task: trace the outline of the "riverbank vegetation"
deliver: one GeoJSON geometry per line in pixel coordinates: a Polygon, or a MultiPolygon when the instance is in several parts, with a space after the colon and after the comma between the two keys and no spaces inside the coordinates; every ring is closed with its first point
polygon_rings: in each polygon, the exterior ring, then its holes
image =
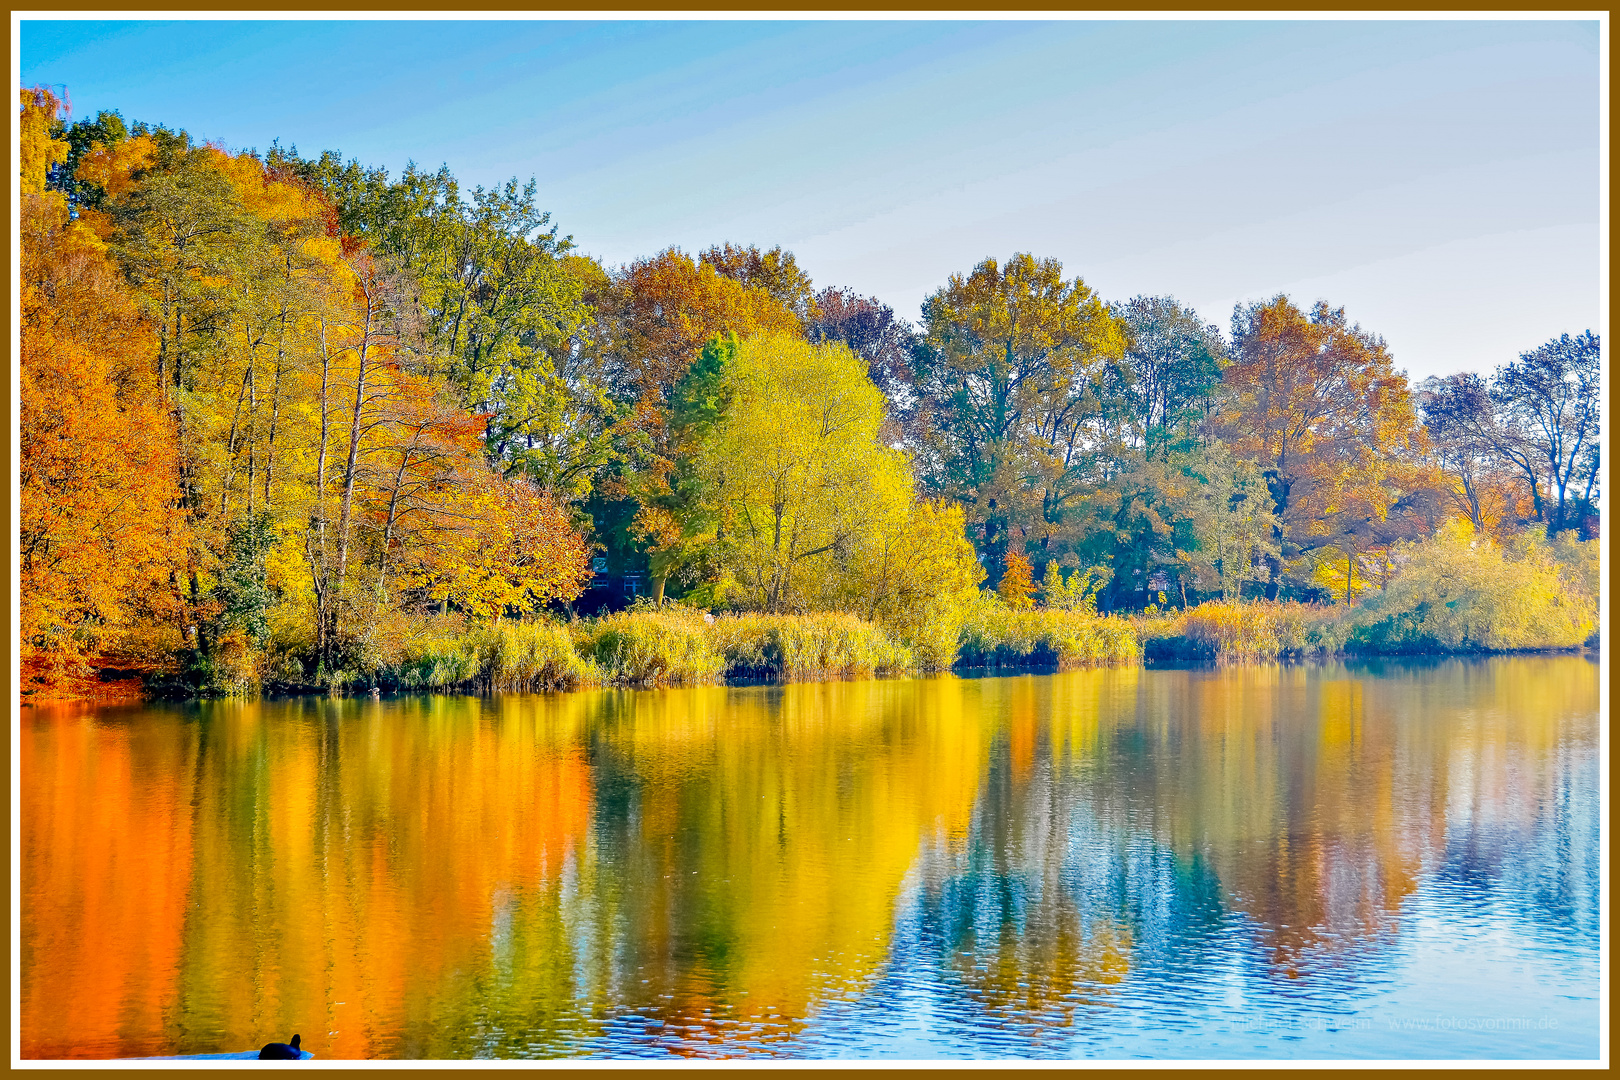
{"type": "Polygon", "coordinates": [[[1169,296],[1106,300],[1055,261],[1021,253],[948,276],[913,326],[877,300],[812,281],[787,250],[722,242],[694,256],[674,247],[618,267],[587,257],[540,208],[534,182],[464,191],[447,168],[391,175],[333,153],[237,152],[110,112],[74,122],[46,90],[22,92],[20,639],[25,694],[93,693],[112,684],[183,694],[289,689],[513,689],[928,672],[960,667],[1264,659],[1327,652],[1567,648],[1589,640],[1598,612],[1599,339],[1563,333],[1496,370],[1409,383],[1382,339],[1330,304],[1279,297],[1237,305],[1226,333],[1169,296]]]}

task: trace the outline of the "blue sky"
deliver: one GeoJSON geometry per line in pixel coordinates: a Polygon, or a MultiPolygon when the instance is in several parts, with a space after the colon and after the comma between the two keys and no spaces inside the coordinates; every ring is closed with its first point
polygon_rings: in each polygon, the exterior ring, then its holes
{"type": "Polygon", "coordinates": [[[1596,21],[672,22],[22,22],[21,83],[65,84],[80,118],[109,107],[239,149],[291,143],[307,154],[331,147],[371,165],[446,164],[467,185],[537,177],[542,203],[583,250],[614,264],[676,244],[692,251],[723,240],[789,247],[818,285],[840,284],[883,299],[908,319],[949,274],[1020,250],[1057,258],[1108,299],[1170,293],[1225,328],[1234,302],[1287,292],[1303,303],[1326,298],[1384,337],[1412,376],[1492,368],[1555,334],[1600,327],[1599,31],[1596,21]]]}

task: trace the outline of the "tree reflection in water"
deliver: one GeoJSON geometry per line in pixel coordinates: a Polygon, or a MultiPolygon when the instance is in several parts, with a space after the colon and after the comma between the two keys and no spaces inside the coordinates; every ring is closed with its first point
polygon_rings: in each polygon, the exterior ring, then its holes
{"type": "Polygon", "coordinates": [[[1154,1031],[1150,1053],[1184,1053],[1234,1016],[1349,1012],[1415,975],[1401,966],[1425,911],[1492,934],[1595,995],[1598,898],[1597,675],[1584,659],[1535,657],[1406,665],[1263,667],[1194,672],[1117,669],[995,679],[937,679],[488,698],[320,699],[132,709],[30,708],[21,726],[23,1056],[109,1056],[241,1049],[294,1029],[321,1058],[880,1052],[888,1045],[956,1055],[1116,1052],[1125,1030],[1154,1031]]]}

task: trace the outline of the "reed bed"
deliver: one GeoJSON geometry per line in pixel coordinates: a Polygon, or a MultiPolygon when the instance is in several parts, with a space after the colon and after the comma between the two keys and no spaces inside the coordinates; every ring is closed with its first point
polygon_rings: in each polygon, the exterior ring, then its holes
{"type": "Polygon", "coordinates": [[[1240,602],[1215,600],[1200,604],[1153,626],[1143,637],[1148,659],[1177,662],[1211,662],[1219,664],[1273,661],[1341,650],[1347,631],[1343,610],[1293,602],[1246,601],[1240,602]]]}
{"type": "Polygon", "coordinates": [[[726,659],[714,645],[711,630],[702,613],[689,608],[673,607],[632,610],[570,624],[576,648],[598,666],[607,682],[632,685],[677,685],[711,682],[725,675],[726,659]]]}
{"type": "Polygon", "coordinates": [[[398,690],[443,690],[472,689],[498,691],[570,690],[602,682],[602,669],[578,653],[565,625],[535,621],[468,628],[457,634],[431,634],[406,646],[396,661],[375,667],[373,686],[398,690]]]}
{"type": "Polygon", "coordinates": [[[1084,666],[1135,661],[1141,657],[1136,632],[1124,618],[1096,615],[1088,612],[1051,609],[1010,609],[997,598],[984,594],[967,609],[960,634],[957,666],[1005,666],[1065,669],[1084,666]]]}
{"type": "MultiPolygon", "coordinates": [[[[588,620],[467,626],[441,620],[400,635],[387,658],[375,656],[359,670],[342,671],[331,681],[336,688],[411,691],[521,691],[568,690],[597,685],[669,686],[709,683],[732,677],[802,681],[825,678],[891,676],[935,669],[938,665],[920,663],[913,649],[874,624],[848,613],[771,614],[752,613],[712,615],[673,604],[659,608],[641,607],[588,620]]],[[[998,599],[986,596],[967,615],[955,659],[958,666],[1027,666],[1058,668],[1136,660],[1140,655],[1136,637],[1127,621],[1080,612],[1008,610],[998,599]]]]}
{"type": "Polygon", "coordinates": [[[744,614],[716,617],[708,630],[726,660],[726,674],[731,677],[766,677],[798,681],[821,678],[901,674],[915,670],[911,650],[893,640],[878,627],[851,614],[824,612],[799,615],[744,614]]]}

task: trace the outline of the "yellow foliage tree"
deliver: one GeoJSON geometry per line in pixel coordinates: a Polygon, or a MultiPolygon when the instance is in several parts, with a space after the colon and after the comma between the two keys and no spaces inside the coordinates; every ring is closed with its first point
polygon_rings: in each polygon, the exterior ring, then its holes
{"type": "Polygon", "coordinates": [[[1588,592],[1592,577],[1583,565],[1559,565],[1553,548],[1535,531],[1523,535],[1506,548],[1474,533],[1471,523],[1459,518],[1446,523],[1434,537],[1419,543],[1400,545],[1393,554],[1400,572],[1384,591],[1366,600],[1351,638],[1352,644],[1378,651],[1457,651],[1567,648],[1580,645],[1593,632],[1598,614],[1596,598],[1588,592]]]}
{"type": "Polygon", "coordinates": [[[20,192],[24,195],[43,193],[52,166],[67,160],[69,148],[66,141],[54,137],[52,130],[58,120],[61,104],[49,90],[38,87],[20,90],[20,192]]]}
{"type": "Polygon", "coordinates": [[[917,500],[905,455],[881,443],[884,399],[867,375],[867,366],[843,344],[811,345],[793,335],[767,333],[704,353],[711,363],[682,387],[684,412],[718,411],[694,453],[693,480],[684,490],[699,492],[703,504],[684,507],[686,518],[701,522],[721,577],[709,595],[771,612],[848,611],[876,622],[911,648],[919,667],[939,669],[953,662],[963,606],[971,602],[983,572],[964,533],[962,508],[917,500]]]}
{"type": "Polygon", "coordinates": [[[854,549],[873,531],[908,515],[912,499],[911,479],[903,454],[881,445],[877,437],[883,418],[883,397],[867,376],[866,367],[843,345],[814,346],[788,334],[768,333],[740,342],[730,375],[731,406],[700,454],[701,468],[716,495],[722,556],[748,605],[772,612],[802,611],[829,606],[843,590],[854,549]]]}

